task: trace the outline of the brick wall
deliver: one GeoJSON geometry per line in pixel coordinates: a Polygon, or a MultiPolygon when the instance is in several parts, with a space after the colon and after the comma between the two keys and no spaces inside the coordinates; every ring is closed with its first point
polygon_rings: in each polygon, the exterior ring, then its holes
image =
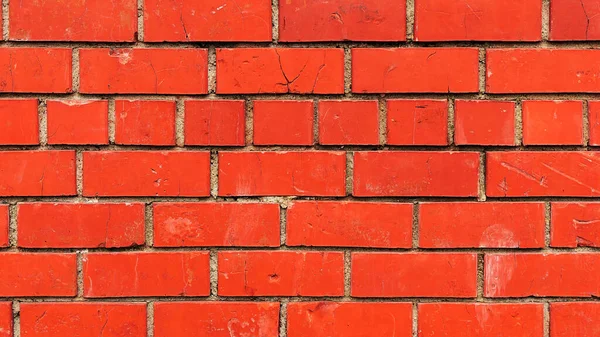
{"type": "Polygon", "coordinates": [[[600,335],[600,202],[600,102],[600,0],[140,0],[2,1],[3,38],[0,55],[0,337],[196,337],[403,337],[466,336],[591,337],[600,335]]]}

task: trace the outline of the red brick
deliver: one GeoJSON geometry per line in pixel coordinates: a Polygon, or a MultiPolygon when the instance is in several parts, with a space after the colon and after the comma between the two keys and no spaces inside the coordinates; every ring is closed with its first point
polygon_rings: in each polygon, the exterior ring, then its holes
{"type": "Polygon", "coordinates": [[[94,337],[98,336],[109,337],[127,336],[132,337],[146,337],[146,303],[111,303],[107,302],[81,303],[49,302],[41,303],[33,302],[20,304],[20,329],[22,337],[58,337],[67,336],[94,337]]]}
{"type": "Polygon", "coordinates": [[[450,337],[478,337],[503,336],[544,337],[544,307],[542,303],[441,303],[419,303],[418,308],[418,337],[425,337],[441,336],[450,337]]]}
{"type": "Polygon", "coordinates": [[[410,248],[412,244],[412,204],[361,202],[297,201],[288,206],[286,227],[287,231],[286,245],[291,246],[323,246],[356,247],[401,248],[410,248]]]}
{"type": "Polygon", "coordinates": [[[378,303],[327,302],[289,302],[287,309],[287,328],[289,337],[298,337],[311,336],[320,337],[324,336],[339,337],[384,336],[412,337],[412,305],[408,303],[392,303],[388,302],[378,303]]]}
{"type": "Polygon", "coordinates": [[[12,302],[0,302],[0,337],[13,337],[13,319],[12,306],[12,302]]]}
{"type": "Polygon", "coordinates": [[[444,93],[454,92],[458,93],[478,91],[478,50],[473,48],[352,48],[352,92],[357,93],[392,93],[397,92],[416,93],[421,92],[444,93]]]}
{"type": "Polygon", "coordinates": [[[32,145],[39,144],[38,100],[34,99],[28,99],[26,100],[0,100],[0,145],[32,145]]]}
{"type": "Polygon", "coordinates": [[[49,151],[10,151],[0,152],[0,196],[63,196],[76,194],[76,184],[75,151],[49,151]]]}
{"type": "Polygon", "coordinates": [[[485,254],[485,272],[484,297],[527,297],[534,296],[538,297],[547,296],[587,297],[600,295],[600,285],[597,281],[600,277],[600,254],[588,253],[562,253],[552,254],[524,253],[514,254],[485,254]]]}
{"type": "Polygon", "coordinates": [[[318,105],[319,133],[319,143],[326,145],[375,145],[379,144],[379,117],[378,102],[375,100],[356,100],[352,101],[346,100],[329,101],[325,100],[321,100],[318,105]]]}
{"type": "Polygon", "coordinates": [[[586,302],[572,302],[568,303],[550,303],[550,337],[567,337],[571,336],[588,337],[592,337],[600,335],[600,303],[586,302]]]}
{"type": "Polygon", "coordinates": [[[168,48],[162,49],[152,48],[118,49],[105,49],[101,48],[93,49],[82,48],[79,52],[80,64],[80,93],[110,93],[169,94],[206,94],[208,90],[207,72],[208,62],[207,50],[195,48],[178,49],[168,48]]]}
{"type": "Polygon", "coordinates": [[[345,196],[345,169],[346,157],[344,152],[306,151],[308,152],[219,152],[219,196],[283,195],[312,196],[345,196]]]}
{"type": "Polygon", "coordinates": [[[279,303],[274,302],[165,302],[156,302],[154,306],[154,337],[191,336],[234,337],[248,336],[269,337],[279,337],[279,303]]]}
{"type": "Polygon", "coordinates": [[[68,93],[72,92],[72,51],[68,48],[6,48],[0,48],[0,92],[31,93],[68,93]]]}
{"type": "Polygon", "coordinates": [[[84,296],[88,298],[111,297],[181,296],[207,296],[209,292],[209,257],[207,252],[134,252],[130,253],[87,253],[83,259],[84,296]]]}
{"type": "Polygon", "coordinates": [[[76,254],[40,253],[0,253],[0,274],[2,274],[2,278],[0,278],[0,297],[41,296],[75,296],[77,291],[76,276],[76,254]]]}
{"type": "Polygon", "coordinates": [[[354,152],[354,166],[353,195],[362,197],[373,196],[477,196],[478,186],[479,154],[474,152],[414,152],[387,151],[383,152],[354,152]],[[447,177],[452,177],[451,181],[447,177]]]}
{"type": "Polygon", "coordinates": [[[600,66],[600,51],[589,49],[487,49],[486,63],[487,67],[486,84],[486,92],[491,93],[539,93],[600,92],[600,81],[595,74],[600,66]]]}
{"type": "Polygon", "coordinates": [[[218,295],[223,296],[342,296],[344,292],[344,265],[343,252],[314,252],[274,251],[241,251],[239,252],[219,252],[218,259],[218,295]]]}
{"type": "Polygon", "coordinates": [[[541,40],[542,6],[542,0],[506,0],[502,1],[488,0],[478,0],[466,2],[460,1],[419,0],[415,2],[415,41],[537,41],[541,40]]]}
{"type": "Polygon", "coordinates": [[[552,0],[550,4],[550,39],[566,41],[571,40],[600,40],[600,22],[598,17],[600,14],[600,1],[596,0],[582,0],[578,1],[562,0],[552,0]]]}
{"type": "Polygon", "coordinates": [[[108,101],[91,101],[85,100],[77,101],[73,100],[65,101],[59,101],[47,100],[47,122],[48,144],[96,144],[101,145],[108,144],[108,101]]]}
{"type": "Polygon", "coordinates": [[[344,54],[342,49],[322,48],[245,48],[226,49],[220,48],[216,51],[217,63],[216,71],[217,85],[216,90],[218,94],[284,93],[307,94],[340,94],[344,92],[344,54]]]}
{"type": "Polygon", "coordinates": [[[583,145],[583,101],[523,101],[522,105],[523,115],[523,141],[524,145],[583,145]]]}
{"type": "Polygon", "coordinates": [[[352,277],[351,281],[353,297],[452,297],[467,298],[476,296],[477,288],[477,254],[457,253],[352,253],[352,277]]]}
{"type": "Polygon", "coordinates": [[[482,101],[484,100],[473,101],[457,100],[455,103],[455,144],[460,145],[515,145],[515,103],[503,101],[482,101]]]}
{"type": "Polygon", "coordinates": [[[193,246],[268,246],[275,247],[280,245],[280,234],[279,205],[272,203],[228,203],[223,202],[215,203],[162,203],[154,204],[153,212],[154,234],[154,246],[160,247],[165,246],[170,247],[193,246]]]}
{"type": "Polygon", "coordinates": [[[144,205],[140,203],[126,204],[91,203],[87,204],[59,203],[19,203],[17,219],[18,225],[18,246],[29,248],[87,248],[104,247],[109,248],[133,246],[143,244],[145,239],[144,228],[144,205]]]}
{"type": "Polygon", "coordinates": [[[461,203],[454,202],[450,203],[420,203],[419,210],[419,246],[425,248],[543,248],[545,243],[545,208],[543,203],[525,203],[475,202],[461,203]]]}
{"type": "Polygon", "coordinates": [[[255,100],[253,103],[253,140],[255,145],[313,145],[313,141],[314,105],[312,101],[301,101],[283,100],[279,101],[255,100]]]}
{"type": "Polygon", "coordinates": [[[387,139],[386,144],[391,145],[447,145],[448,141],[448,104],[446,100],[387,100],[387,139]]]}
{"type": "Polygon", "coordinates": [[[589,101],[588,104],[589,139],[589,145],[596,146],[600,146],[600,101],[589,101]]]}
{"type": "Polygon", "coordinates": [[[404,41],[406,37],[405,21],[406,17],[406,7],[404,1],[352,0],[335,0],[333,1],[321,1],[303,2],[283,1],[279,3],[279,40],[287,42],[312,41],[404,41]]]}
{"type": "Polygon", "coordinates": [[[487,161],[486,168],[486,194],[491,197],[514,196],[524,197],[541,196],[577,196],[588,197],[600,195],[600,182],[597,178],[600,171],[600,153],[594,152],[570,152],[566,151],[538,152],[518,151],[520,152],[488,152],[486,157],[487,161]]]}
{"type": "Polygon", "coordinates": [[[119,144],[138,145],[175,145],[175,114],[176,106],[175,101],[152,101],[148,100],[142,101],[138,100],[134,101],[130,100],[117,100],[115,103],[115,143],[119,144]]]}
{"type": "Polygon", "coordinates": [[[600,203],[584,203],[562,202],[553,202],[551,205],[551,233],[550,246],[555,247],[600,247],[600,203]]]}
{"type": "MultiPolygon", "coordinates": [[[[9,212],[8,205],[1,205],[0,203],[0,247],[7,247],[9,244],[9,212]]],[[[0,335],[0,337],[4,337],[1,334],[0,335]]]]}
{"type": "Polygon", "coordinates": [[[68,1],[43,1],[14,2],[9,4],[10,17],[9,26],[9,39],[27,41],[84,41],[133,42],[137,37],[137,2],[132,0],[112,0],[108,6],[104,0],[68,1]]]}
{"type": "Polygon", "coordinates": [[[187,100],[185,103],[185,145],[232,146],[245,146],[245,104],[243,100],[187,100]]]}
{"type": "Polygon", "coordinates": [[[210,157],[208,152],[194,151],[177,152],[169,151],[160,152],[154,151],[98,151],[98,152],[83,152],[83,195],[88,196],[208,196],[210,192],[210,157]]]}
{"type": "Polygon", "coordinates": [[[271,15],[271,2],[267,0],[248,0],[238,3],[234,0],[205,0],[201,1],[189,0],[146,0],[144,4],[144,40],[150,42],[175,41],[271,41],[272,22],[271,15]]]}

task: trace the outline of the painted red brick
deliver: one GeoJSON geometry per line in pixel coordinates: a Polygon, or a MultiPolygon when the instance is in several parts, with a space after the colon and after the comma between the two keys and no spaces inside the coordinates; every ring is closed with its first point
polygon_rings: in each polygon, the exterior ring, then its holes
{"type": "Polygon", "coordinates": [[[17,219],[18,227],[18,246],[28,248],[87,248],[104,247],[109,248],[135,246],[143,244],[145,239],[144,228],[144,205],[140,203],[129,204],[107,203],[19,203],[17,219]]]}
{"type": "Polygon", "coordinates": [[[447,203],[435,202],[419,203],[419,246],[425,248],[532,248],[542,248],[545,244],[545,208],[544,203],[530,203],[470,202],[466,203],[458,202],[447,203]]]}
{"type": "Polygon", "coordinates": [[[10,17],[9,26],[9,40],[34,41],[87,41],[130,42],[135,40],[137,36],[137,2],[130,0],[114,0],[108,5],[102,0],[70,1],[53,1],[44,0],[40,1],[14,2],[9,4],[10,17]]]}
{"type": "Polygon", "coordinates": [[[208,58],[207,49],[190,48],[180,49],[170,48],[160,49],[156,48],[112,49],[99,48],[93,49],[83,48],[79,50],[80,70],[80,85],[79,92],[84,93],[96,93],[100,94],[117,93],[130,94],[134,93],[145,94],[206,94],[208,90],[207,74],[208,58]]]}
{"type": "Polygon", "coordinates": [[[65,101],[51,100],[46,101],[47,109],[47,138],[48,144],[96,144],[101,145],[108,144],[108,101],[69,100],[65,101]]]}
{"type": "Polygon", "coordinates": [[[75,151],[56,151],[46,150],[44,151],[8,151],[0,152],[0,196],[59,196],[76,195],[75,151]]]}
{"type": "Polygon", "coordinates": [[[600,304],[591,302],[572,302],[568,303],[550,303],[550,337],[564,337],[573,336],[592,337],[600,334],[600,304]]]}
{"type": "Polygon", "coordinates": [[[88,196],[208,196],[210,191],[210,157],[208,152],[200,151],[188,151],[182,152],[166,151],[162,152],[152,151],[95,151],[83,153],[83,195],[88,196]]]}
{"type": "Polygon", "coordinates": [[[243,48],[229,49],[219,48],[217,52],[217,67],[216,71],[217,83],[217,94],[287,93],[302,94],[340,94],[344,92],[344,53],[342,49],[322,48],[243,48]]]}
{"type": "Polygon", "coordinates": [[[455,135],[454,140],[456,145],[515,145],[515,103],[506,101],[487,101],[479,100],[475,101],[461,100],[455,100],[455,135]]]}
{"type": "Polygon", "coordinates": [[[205,0],[201,1],[189,0],[146,0],[144,4],[144,40],[150,42],[173,41],[179,42],[196,41],[271,41],[272,22],[271,13],[271,2],[267,0],[247,0],[239,3],[234,0],[205,0]]]}
{"type": "Polygon", "coordinates": [[[26,100],[0,100],[0,145],[30,145],[39,144],[38,100],[34,99],[28,99],[26,100]]]}
{"type": "Polygon", "coordinates": [[[287,42],[318,41],[404,41],[406,37],[406,6],[404,1],[352,0],[336,0],[332,1],[315,1],[311,2],[293,1],[283,1],[279,3],[279,40],[287,42]]]}
{"type": "Polygon", "coordinates": [[[461,196],[465,197],[477,195],[478,185],[479,155],[474,152],[414,152],[387,151],[383,152],[354,152],[354,164],[353,195],[361,197],[374,196],[461,196]]]}
{"type": "Polygon", "coordinates": [[[9,212],[8,205],[0,205],[0,247],[7,247],[9,244],[9,212]]]}
{"type": "Polygon", "coordinates": [[[121,336],[142,337],[146,336],[146,303],[113,303],[105,302],[83,303],[47,302],[43,303],[30,302],[32,303],[20,303],[20,329],[22,337],[50,337],[73,336],[90,337],[94,336],[115,337],[121,336]]]}
{"type": "Polygon", "coordinates": [[[115,143],[119,144],[138,145],[175,145],[175,114],[176,106],[175,101],[135,100],[117,100],[115,103],[115,143]]]}
{"type": "Polygon", "coordinates": [[[378,336],[412,337],[412,305],[408,303],[392,303],[388,302],[378,303],[327,302],[290,302],[287,307],[287,328],[289,337],[322,336],[341,337],[378,336]]]}
{"type": "Polygon", "coordinates": [[[600,182],[597,178],[600,171],[600,154],[596,152],[575,152],[563,151],[541,152],[518,151],[520,152],[488,152],[486,156],[486,195],[493,197],[517,196],[522,197],[545,196],[577,196],[588,197],[600,195],[600,182]]]}
{"type": "Polygon", "coordinates": [[[448,141],[448,104],[446,100],[387,100],[387,137],[386,144],[391,145],[447,145],[448,141]]]}
{"type": "Polygon", "coordinates": [[[136,252],[124,253],[91,253],[85,254],[83,259],[84,297],[89,298],[114,297],[180,296],[207,296],[209,292],[209,257],[207,252],[136,252]]]}
{"type": "Polygon", "coordinates": [[[51,296],[55,297],[62,296],[75,296],[77,291],[76,276],[76,254],[42,253],[7,253],[0,253],[0,260],[3,262],[0,265],[0,272],[3,276],[0,280],[0,297],[38,296],[51,296]]]}
{"type": "Polygon", "coordinates": [[[506,0],[502,1],[488,0],[478,0],[466,2],[455,1],[419,0],[415,4],[415,23],[414,32],[416,41],[472,41],[476,40],[485,41],[537,41],[541,40],[542,0],[506,0]]]}
{"type": "Polygon", "coordinates": [[[521,336],[526,337],[544,337],[544,308],[543,303],[421,303],[418,306],[418,337],[425,337],[441,336],[454,337],[521,336]]]}
{"type": "Polygon", "coordinates": [[[342,296],[344,292],[344,269],[343,252],[320,252],[316,251],[306,252],[282,251],[243,251],[238,252],[218,252],[218,295],[223,296],[342,296]]]}
{"type": "Polygon", "coordinates": [[[583,101],[522,101],[522,108],[523,130],[523,143],[526,145],[583,145],[583,101]]]}
{"type": "Polygon", "coordinates": [[[588,112],[589,118],[588,116],[589,128],[589,145],[596,146],[600,146],[600,101],[588,101],[588,112]]]}
{"type": "Polygon", "coordinates": [[[242,100],[187,100],[185,103],[185,121],[184,128],[186,145],[234,146],[245,146],[245,102],[242,100]]]}
{"type": "Polygon", "coordinates": [[[600,276],[600,254],[590,253],[553,253],[549,254],[531,253],[514,253],[510,254],[485,254],[485,272],[484,297],[511,297],[548,296],[585,297],[598,296],[600,292],[600,285],[597,281],[600,276]]]}
{"type": "Polygon", "coordinates": [[[339,100],[335,101],[327,100],[320,100],[318,107],[319,139],[319,144],[330,145],[374,145],[379,144],[379,117],[378,102],[375,100],[339,100]]]}
{"type": "Polygon", "coordinates": [[[600,14],[600,1],[596,0],[583,0],[579,1],[559,0],[553,0],[550,4],[550,39],[563,41],[574,40],[596,40],[600,39],[600,22],[598,17],[600,14]]]}
{"type": "Polygon", "coordinates": [[[0,302],[0,337],[13,337],[13,319],[12,306],[12,302],[0,302]]]}
{"type": "Polygon", "coordinates": [[[447,297],[468,298],[476,296],[477,288],[477,254],[463,253],[420,253],[352,253],[352,274],[351,278],[352,296],[357,297],[447,297]]]}
{"type": "Polygon", "coordinates": [[[159,337],[182,336],[212,336],[217,337],[246,336],[279,337],[279,302],[156,302],[154,306],[154,336],[159,337]]]}
{"type": "Polygon", "coordinates": [[[68,48],[15,48],[5,47],[0,49],[0,92],[29,93],[70,93],[72,89],[72,51],[68,48]]]}
{"type": "Polygon", "coordinates": [[[222,202],[216,203],[160,203],[154,204],[153,211],[154,235],[154,246],[160,247],[165,246],[170,247],[193,246],[268,246],[275,247],[280,245],[280,208],[278,204],[272,203],[226,203],[222,202]]]}
{"type": "Polygon", "coordinates": [[[219,152],[219,196],[283,195],[304,196],[345,196],[345,169],[346,157],[344,152],[307,151],[305,152],[219,152]]]}
{"type": "Polygon", "coordinates": [[[553,202],[551,205],[551,234],[550,245],[554,247],[577,247],[581,246],[588,247],[600,247],[600,203],[553,202]]]}
{"type": "Polygon", "coordinates": [[[410,248],[412,244],[412,204],[363,202],[302,201],[289,204],[287,211],[286,230],[287,234],[286,245],[291,246],[379,247],[384,248],[410,248]]]}
{"type": "Polygon", "coordinates": [[[352,92],[357,93],[392,93],[396,92],[417,93],[421,92],[442,93],[452,92],[461,93],[478,91],[478,50],[473,48],[352,48],[352,92]]]}
{"type": "Polygon", "coordinates": [[[539,93],[600,92],[600,81],[595,74],[600,65],[600,51],[588,49],[487,49],[486,56],[486,91],[490,93],[539,93]]]}
{"type": "Polygon", "coordinates": [[[253,140],[255,145],[313,145],[313,141],[314,105],[312,101],[305,101],[283,100],[279,101],[271,100],[255,100],[253,103],[253,140]]]}

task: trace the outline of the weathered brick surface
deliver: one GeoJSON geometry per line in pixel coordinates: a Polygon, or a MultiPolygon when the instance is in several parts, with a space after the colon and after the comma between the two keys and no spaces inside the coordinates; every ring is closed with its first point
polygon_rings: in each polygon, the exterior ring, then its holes
{"type": "Polygon", "coordinates": [[[0,337],[311,337],[453,337],[514,336],[537,337],[600,336],[600,163],[600,0],[3,0],[0,13],[0,337]]]}

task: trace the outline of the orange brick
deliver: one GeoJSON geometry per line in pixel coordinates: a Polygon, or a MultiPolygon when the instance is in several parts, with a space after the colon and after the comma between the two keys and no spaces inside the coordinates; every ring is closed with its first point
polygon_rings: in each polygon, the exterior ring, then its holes
{"type": "Polygon", "coordinates": [[[33,99],[26,100],[0,100],[0,145],[30,145],[39,144],[38,100],[33,99]]]}
{"type": "Polygon", "coordinates": [[[379,143],[379,117],[378,102],[374,100],[370,101],[363,101],[359,100],[349,101],[333,101],[321,100],[318,105],[319,129],[319,143],[326,145],[374,145],[379,143]]]}
{"type": "Polygon", "coordinates": [[[47,112],[48,144],[97,144],[99,145],[108,144],[108,101],[63,101],[47,100],[47,112]]]}
{"type": "Polygon", "coordinates": [[[455,103],[455,143],[458,145],[515,145],[515,118],[514,114],[515,106],[514,102],[486,101],[473,101],[457,100],[455,103]]]}
{"type": "Polygon", "coordinates": [[[185,123],[184,128],[186,145],[234,146],[245,146],[245,103],[241,100],[187,100],[185,103],[185,123]]]}
{"type": "Polygon", "coordinates": [[[312,101],[301,101],[283,100],[279,101],[263,100],[255,100],[253,103],[253,140],[255,145],[312,145],[313,141],[314,105],[312,101]]]}
{"type": "Polygon", "coordinates": [[[522,101],[523,137],[523,141],[524,145],[583,145],[583,103],[579,101],[522,101]]]}
{"type": "Polygon", "coordinates": [[[148,145],[175,145],[175,114],[176,106],[174,101],[155,101],[145,100],[141,101],[121,100],[115,101],[115,143],[119,144],[148,145]]]}
{"type": "Polygon", "coordinates": [[[391,145],[447,145],[448,141],[448,105],[446,100],[387,100],[387,137],[386,144],[391,145]]]}

